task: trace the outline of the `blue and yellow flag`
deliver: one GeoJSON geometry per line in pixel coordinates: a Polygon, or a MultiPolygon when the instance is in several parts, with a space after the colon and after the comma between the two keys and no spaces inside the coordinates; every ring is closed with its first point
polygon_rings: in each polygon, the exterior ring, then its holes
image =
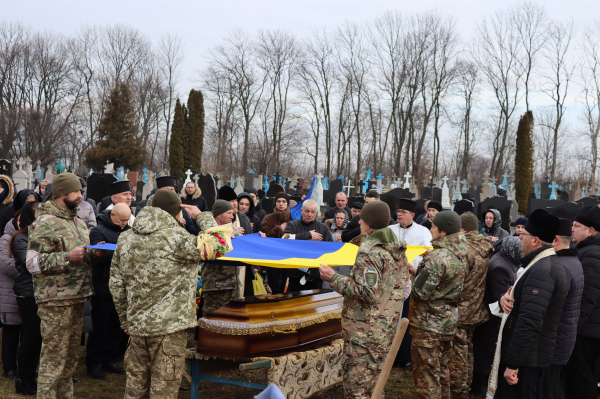
{"type": "MultiPolygon", "coordinates": [[[[331,242],[296,240],[261,237],[258,233],[237,237],[232,240],[233,250],[225,256],[209,262],[232,266],[249,265],[255,265],[279,268],[315,268],[323,264],[331,267],[349,265],[354,265],[357,254],[358,248],[355,244],[336,242],[331,242]]],[[[408,246],[406,254],[409,262],[426,251],[426,247],[420,246],[408,246]]]]}

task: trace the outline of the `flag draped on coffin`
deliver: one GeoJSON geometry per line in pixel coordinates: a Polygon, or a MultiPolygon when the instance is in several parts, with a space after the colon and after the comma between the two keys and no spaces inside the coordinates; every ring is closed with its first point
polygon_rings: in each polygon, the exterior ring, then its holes
{"type": "MultiPolygon", "coordinates": [[[[294,240],[262,237],[257,233],[238,237],[232,240],[233,250],[223,257],[207,262],[233,266],[244,265],[257,265],[278,268],[315,268],[323,264],[331,267],[347,265],[354,265],[358,249],[356,245],[347,243],[314,241],[294,240]]],[[[407,257],[409,262],[426,251],[426,247],[418,246],[407,246],[407,257]]]]}

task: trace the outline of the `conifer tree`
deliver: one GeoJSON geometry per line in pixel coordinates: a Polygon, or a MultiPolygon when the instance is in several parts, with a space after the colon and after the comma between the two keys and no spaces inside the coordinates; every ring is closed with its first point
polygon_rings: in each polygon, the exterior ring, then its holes
{"type": "Polygon", "coordinates": [[[201,170],[201,162],[203,149],[204,127],[204,119],[205,117],[203,101],[203,96],[200,90],[196,90],[192,89],[189,94],[187,111],[188,110],[187,120],[188,130],[188,142],[185,148],[187,165],[192,165],[192,168],[199,173],[201,170]]]}
{"type": "Polygon", "coordinates": [[[114,168],[121,167],[130,170],[138,170],[146,159],[146,150],[142,147],[143,139],[139,133],[139,128],[135,111],[134,99],[128,85],[122,82],[118,82],[104,103],[105,111],[98,129],[98,139],[86,153],[85,164],[89,167],[98,170],[108,161],[114,163],[114,168]]]}
{"type": "Polygon", "coordinates": [[[172,124],[169,148],[169,158],[170,174],[175,177],[183,178],[185,171],[184,148],[185,144],[187,127],[185,121],[185,106],[182,106],[179,99],[177,99],[174,111],[173,123],[172,124]]]}
{"type": "Polygon", "coordinates": [[[522,213],[527,210],[529,194],[533,185],[534,165],[534,156],[533,137],[534,119],[531,111],[527,111],[520,119],[517,132],[516,143],[515,170],[515,178],[516,200],[522,213]]]}

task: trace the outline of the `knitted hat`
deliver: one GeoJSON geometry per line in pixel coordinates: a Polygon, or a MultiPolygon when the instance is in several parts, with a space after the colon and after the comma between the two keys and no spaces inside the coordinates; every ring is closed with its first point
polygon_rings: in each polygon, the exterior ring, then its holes
{"type": "Polygon", "coordinates": [[[435,201],[430,201],[427,206],[427,209],[432,208],[436,209],[438,212],[442,212],[443,211],[443,207],[442,206],[439,202],[435,201]]]}
{"type": "Polygon", "coordinates": [[[528,219],[525,217],[518,217],[515,222],[515,226],[519,226],[520,225],[525,226],[527,223],[528,219]]]}
{"type": "Polygon", "coordinates": [[[398,201],[398,209],[409,211],[409,212],[414,213],[416,209],[417,203],[416,201],[408,198],[400,198],[398,201]]]}
{"type": "Polygon", "coordinates": [[[560,218],[559,219],[559,228],[556,234],[558,236],[566,236],[571,237],[572,235],[572,227],[573,223],[570,219],[560,218]]]}
{"type": "Polygon", "coordinates": [[[444,232],[449,235],[459,232],[461,227],[461,218],[455,211],[446,210],[436,214],[432,221],[433,225],[434,225],[440,230],[444,232]]]}
{"type": "Polygon", "coordinates": [[[228,201],[223,199],[216,200],[212,208],[213,217],[216,217],[230,210],[233,210],[233,206],[228,201]]]}
{"type": "Polygon", "coordinates": [[[167,212],[173,216],[178,215],[181,210],[181,201],[179,196],[174,192],[170,190],[166,189],[160,189],[153,195],[152,206],[157,207],[167,212]]]}
{"type": "Polygon", "coordinates": [[[75,174],[69,172],[65,172],[54,176],[52,184],[53,184],[52,189],[53,199],[70,193],[75,191],[79,191],[82,189],[81,184],[78,178],[75,174]]]}
{"type": "Polygon", "coordinates": [[[525,230],[530,234],[537,237],[541,240],[549,243],[553,242],[555,236],[559,228],[560,223],[557,217],[542,209],[537,209],[531,214],[525,227],[525,230]]]}
{"type": "Polygon", "coordinates": [[[360,217],[368,226],[374,229],[379,229],[384,228],[388,226],[390,222],[390,211],[389,207],[385,202],[379,201],[373,201],[369,203],[364,205],[361,212],[360,217]]]}
{"type": "Polygon", "coordinates": [[[245,188],[244,191],[250,194],[254,194],[257,195],[257,189],[253,187],[247,187],[249,188],[245,188]]]}
{"type": "Polygon", "coordinates": [[[234,189],[229,186],[222,186],[219,190],[218,194],[218,198],[227,201],[237,200],[237,195],[234,190],[234,189]]]}
{"type": "Polygon", "coordinates": [[[582,224],[587,227],[593,227],[596,231],[600,231],[600,208],[597,206],[588,206],[581,209],[576,216],[574,220],[575,221],[582,224]]]}
{"type": "Polygon", "coordinates": [[[286,193],[282,192],[281,192],[277,194],[276,194],[274,198],[275,198],[275,202],[280,198],[284,198],[289,206],[289,201],[290,201],[289,197],[286,193]]]}
{"type": "Polygon", "coordinates": [[[477,217],[471,212],[464,212],[464,213],[460,215],[461,223],[461,228],[467,232],[473,231],[477,231],[479,226],[477,217]]]}

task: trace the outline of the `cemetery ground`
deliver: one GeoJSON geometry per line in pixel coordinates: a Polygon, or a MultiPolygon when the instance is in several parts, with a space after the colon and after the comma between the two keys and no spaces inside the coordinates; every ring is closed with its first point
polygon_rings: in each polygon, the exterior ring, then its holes
{"type": "MultiPolygon", "coordinates": [[[[74,385],[74,397],[78,399],[105,399],[122,398],[124,394],[126,375],[107,374],[107,380],[94,380],[86,374],[85,361],[85,347],[81,346],[80,359],[75,375],[81,382],[74,385]]],[[[386,398],[393,399],[399,398],[408,399],[416,397],[411,369],[393,367],[385,389],[386,398]]],[[[200,398],[230,399],[251,398],[258,394],[258,390],[223,384],[200,381],[200,398]]],[[[259,383],[266,383],[267,369],[238,372],[224,371],[214,375],[220,378],[259,383]]],[[[0,375],[0,398],[7,399],[25,398],[25,396],[15,394],[14,380],[5,378],[0,375]]],[[[342,387],[338,384],[326,391],[310,397],[316,399],[342,399],[344,396],[342,387]]],[[[178,399],[190,399],[190,390],[179,390],[178,399]]],[[[188,333],[188,347],[195,347],[193,331],[188,333]]],[[[182,386],[190,385],[185,377],[182,380],[182,386]]],[[[122,366],[122,359],[118,359],[117,365],[122,366]]],[[[472,398],[485,398],[481,394],[472,398]]]]}

